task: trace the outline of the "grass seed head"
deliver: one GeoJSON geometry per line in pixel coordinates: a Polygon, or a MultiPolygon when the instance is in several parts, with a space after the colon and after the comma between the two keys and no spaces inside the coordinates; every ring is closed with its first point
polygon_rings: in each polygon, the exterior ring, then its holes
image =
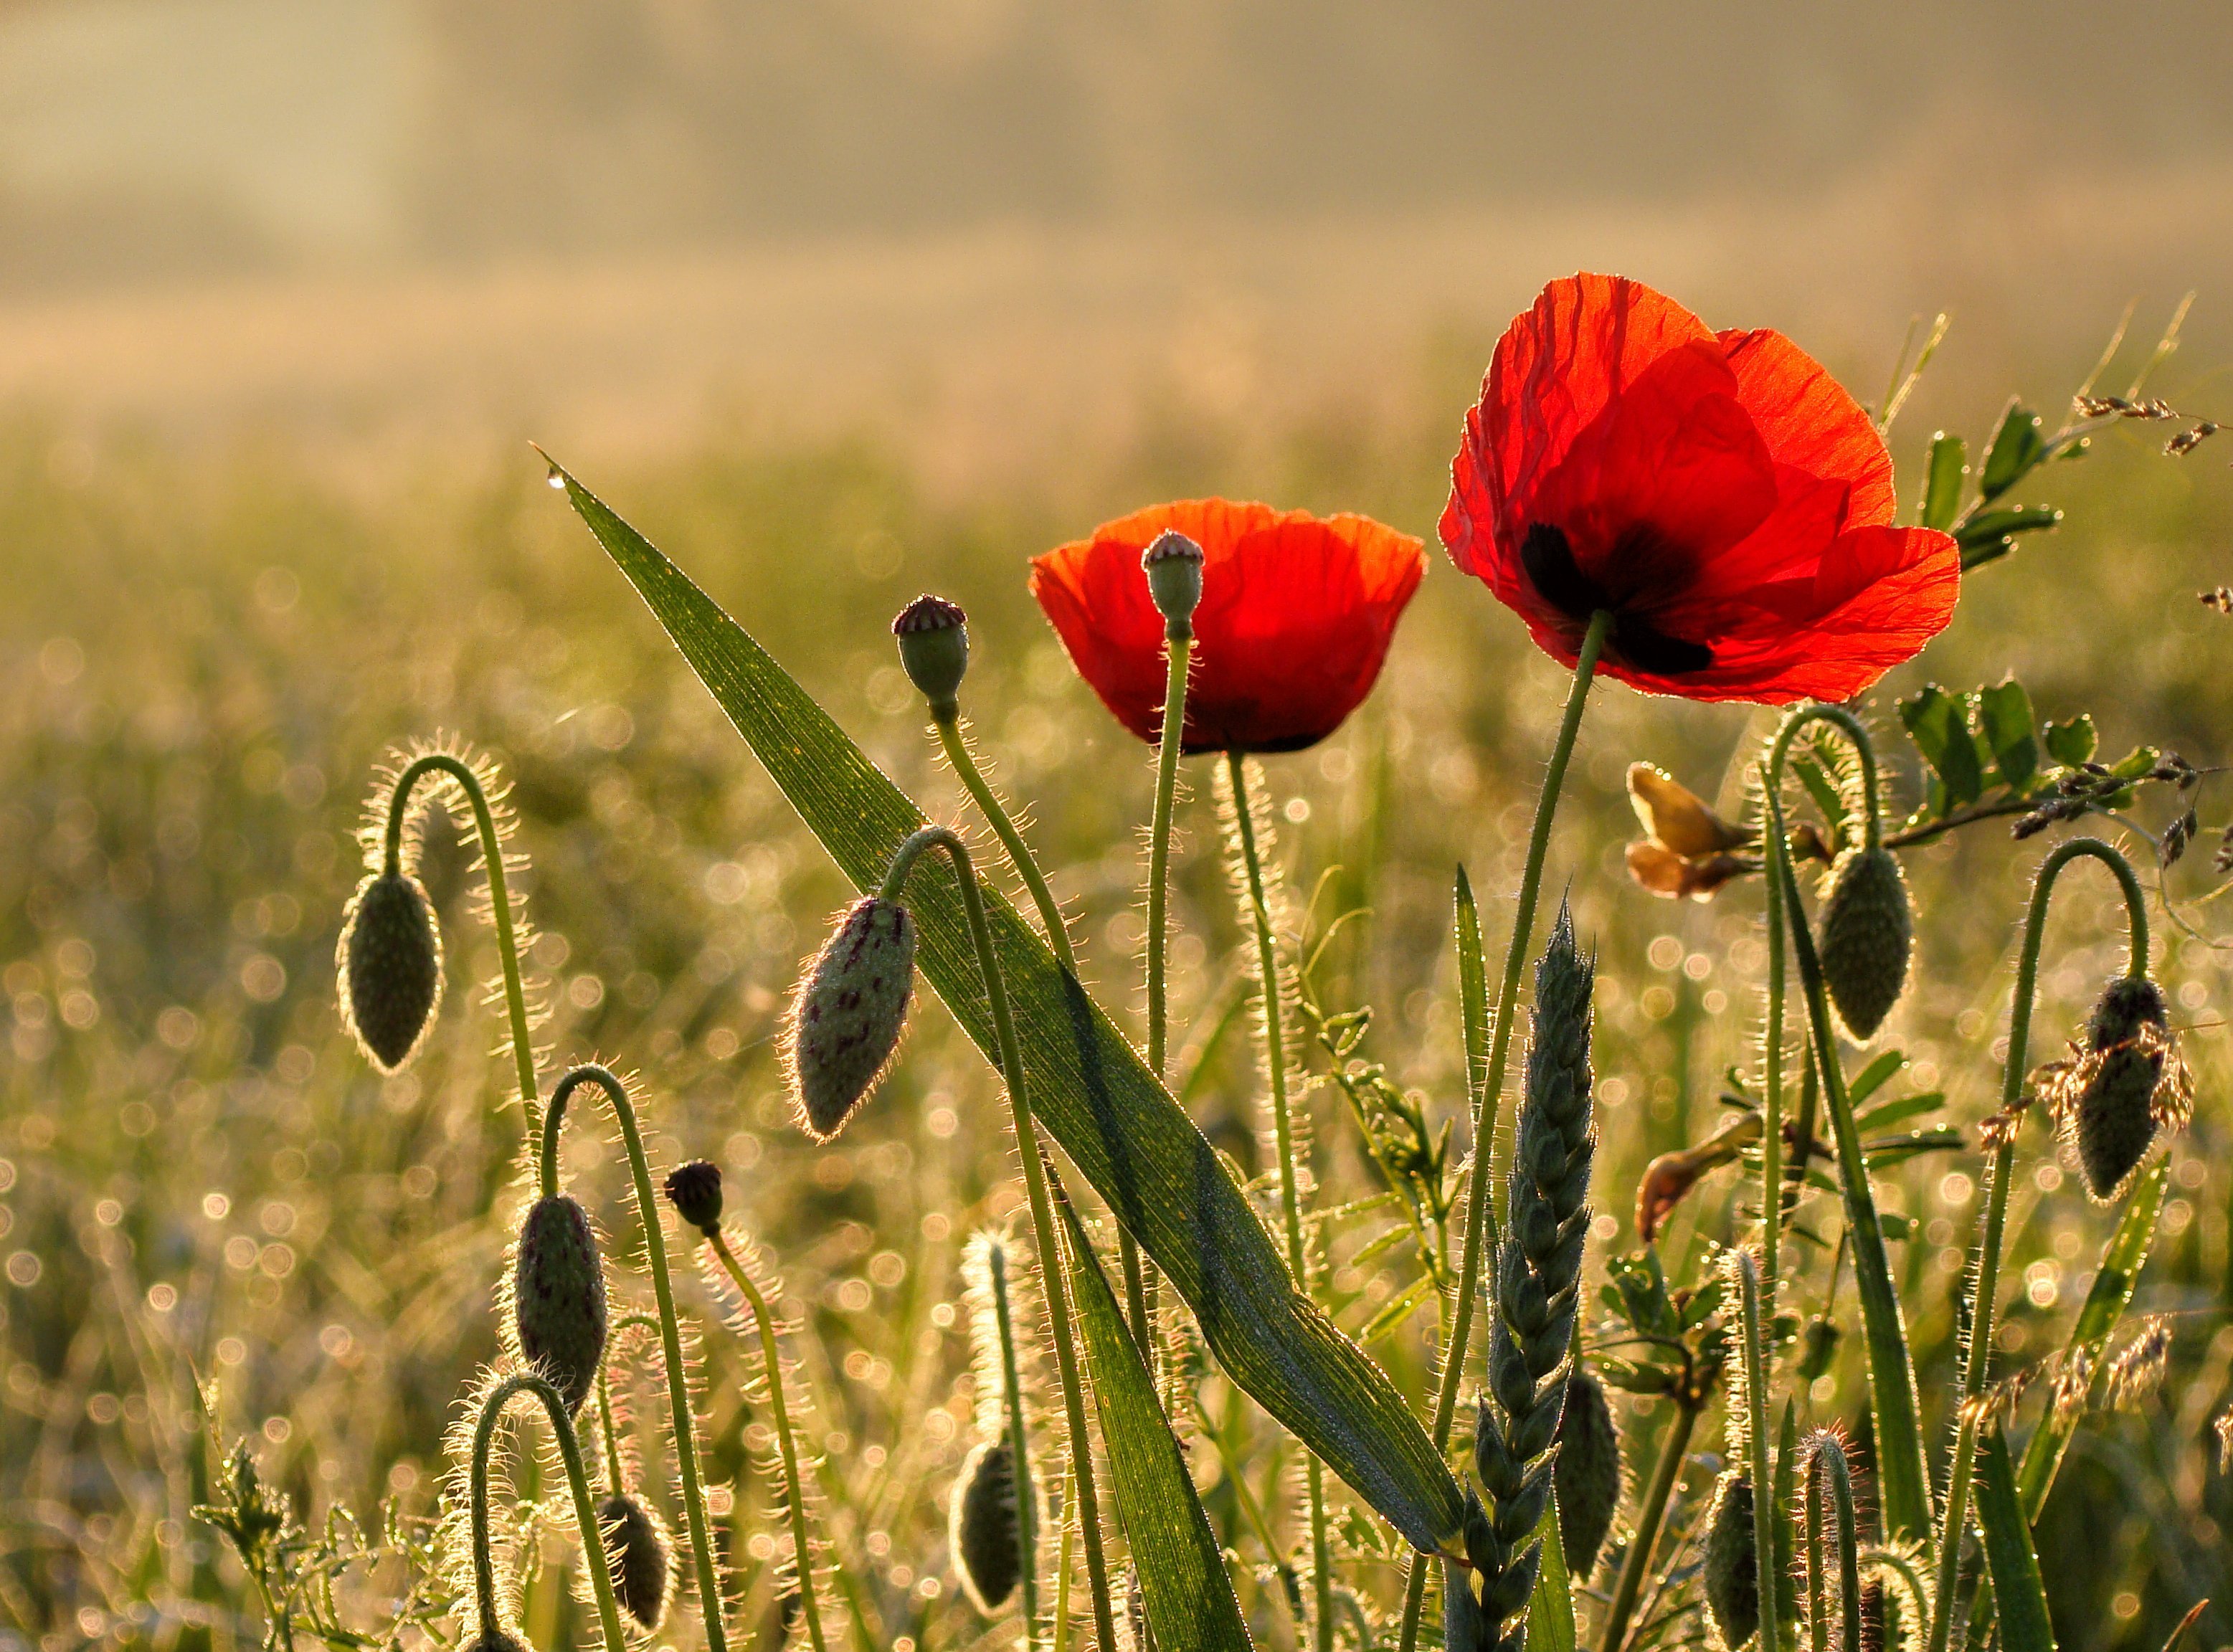
{"type": "Polygon", "coordinates": [[[1833,868],[1830,888],[1821,912],[1820,959],[1826,984],[1841,1020],[1858,1042],[1872,1037],[1903,995],[1907,979],[1913,938],[1913,913],[1904,874],[1894,854],[1882,847],[1846,849],[1833,868]]]}
{"type": "Polygon", "coordinates": [[[661,1520],[641,1499],[631,1493],[622,1493],[608,1497],[598,1508],[598,1522],[616,1597],[624,1612],[648,1633],[657,1630],[667,1607],[674,1571],[671,1542],[661,1520]]]}
{"type": "Polygon", "coordinates": [[[394,1073],[407,1065],[431,1026],[442,982],[443,951],[438,924],[426,892],[414,875],[401,871],[368,875],[360,884],[348,908],[337,950],[342,1007],[346,1025],[368,1059],[382,1073],[394,1073]]]}
{"type": "Polygon", "coordinates": [[[577,1413],[591,1391],[604,1353],[608,1326],[606,1287],[596,1239],[584,1209],[571,1197],[557,1193],[537,1200],[523,1223],[517,1248],[513,1286],[514,1324],[521,1358],[544,1374],[563,1398],[570,1412],[577,1413]]]}
{"type": "Polygon", "coordinates": [[[954,1492],[949,1520],[949,1542],[964,1589],[980,1612],[991,1616],[1010,1597],[1020,1578],[1023,1561],[1014,1463],[1009,1443],[1004,1439],[979,1444],[966,1460],[954,1492]]]}
{"type": "Polygon", "coordinates": [[[912,991],[915,937],[914,920],[904,907],[880,897],[868,897],[853,906],[806,972],[795,996],[788,1029],[788,1064],[799,1122],[819,1142],[833,1139],[884,1073],[904,1029],[912,991]]]}
{"type": "Polygon", "coordinates": [[[1757,1632],[1761,1618],[1753,1489],[1748,1477],[1732,1470],[1720,1479],[1709,1520],[1702,1568],[1702,1590],[1713,1627],[1725,1652],[1734,1652],[1757,1632]]]}
{"type": "Polygon", "coordinates": [[[1618,1512],[1622,1485],[1620,1441],[1603,1387],[1593,1374],[1579,1366],[1569,1374],[1558,1437],[1559,1452],[1553,1473],[1562,1548],[1570,1574],[1578,1580],[1588,1579],[1618,1512]]]}

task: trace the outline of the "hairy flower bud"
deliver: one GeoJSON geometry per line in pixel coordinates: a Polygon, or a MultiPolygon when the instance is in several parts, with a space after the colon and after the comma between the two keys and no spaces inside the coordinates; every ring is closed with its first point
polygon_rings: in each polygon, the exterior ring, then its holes
{"type": "Polygon", "coordinates": [[[618,1603],[629,1617],[648,1633],[657,1629],[667,1609],[674,1571],[671,1545],[662,1521],[638,1496],[622,1492],[607,1498],[597,1511],[601,1533],[618,1603]]]}
{"type": "Polygon", "coordinates": [[[853,907],[800,980],[788,1027],[788,1063],[799,1122],[818,1141],[833,1138],[882,1075],[904,1028],[913,982],[915,927],[908,911],[895,901],[869,896],[853,907]]]}
{"type": "Polygon", "coordinates": [[[2069,1071],[2076,1093],[2058,1099],[2057,1109],[2091,1196],[2100,1202],[2114,1199],[2146,1156],[2162,1125],[2177,1113],[2158,1097],[2171,1050],[2167,1005],[2160,988],[2145,976],[2131,976],[2113,982],[2103,992],[2088,1020],[2084,1053],[2069,1071]]]}
{"type": "Polygon", "coordinates": [[[1175,641],[1192,637],[1191,620],[1202,597],[1205,554],[1200,543],[1175,530],[1167,530],[1157,537],[1143,552],[1142,562],[1153,602],[1167,623],[1167,635],[1175,641]]]}
{"type": "Polygon", "coordinates": [[[442,984],[443,953],[435,915],[423,886],[410,874],[397,872],[367,875],[348,907],[337,951],[342,1006],[346,1025],[370,1061],[383,1074],[398,1071],[409,1063],[431,1023],[442,984]]]}
{"type": "Polygon", "coordinates": [[[1748,1478],[1732,1470],[1721,1478],[1709,1518],[1702,1565],[1702,1590],[1713,1625],[1723,1649],[1734,1652],[1757,1632],[1761,1618],[1753,1489],[1748,1478]]]}
{"type": "Polygon", "coordinates": [[[1003,1440],[979,1444],[966,1460],[953,1493],[949,1518],[949,1543],[964,1588],[979,1610],[990,1616],[1006,1600],[1020,1581],[1023,1560],[1014,1463],[1009,1442],[1003,1440]]]}
{"type": "Polygon", "coordinates": [[[1913,914],[1904,877],[1896,855],[1883,848],[1854,847],[1843,852],[1832,869],[1831,886],[1821,911],[1820,959],[1831,998],[1847,1030],[1860,1042],[1873,1036],[1904,992],[1912,944],[1913,914]]]}
{"type": "Polygon", "coordinates": [[[552,1382],[571,1412],[578,1412],[593,1387],[604,1352],[608,1325],[606,1290],[598,1249],[585,1211],[570,1196],[555,1194],[537,1200],[522,1225],[517,1249],[513,1290],[514,1322],[520,1356],[552,1382]]]}
{"type": "Polygon", "coordinates": [[[1593,1374],[1578,1366],[1568,1376],[1558,1437],[1559,1450],[1553,1477],[1562,1548],[1569,1574],[1576,1580],[1588,1579],[1617,1513],[1621,1491],[1622,1470],[1619,1438],[1603,1386],[1593,1374]]]}
{"type": "Polygon", "coordinates": [[[701,1160],[683,1164],[667,1176],[662,1189],[683,1221],[710,1235],[718,1230],[724,1207],[722,1177],[719,1167],[709,1161],[701,1160]]]}
{"type": "Polygon", "coordinates": [[[903,669],[928,701],[934,719],[947,722],[958,715],[958,693],[968,667],[968,642],[965,612],[958,604],[926,594],[911,602],[894,620],[892,626],[903,669]]]}
{"type": "Polygon", "coordinates": [[[524,1641],[492,1624],[485,1627],[464,1645],[460,1652],[531,1652],[524,1641]]]}

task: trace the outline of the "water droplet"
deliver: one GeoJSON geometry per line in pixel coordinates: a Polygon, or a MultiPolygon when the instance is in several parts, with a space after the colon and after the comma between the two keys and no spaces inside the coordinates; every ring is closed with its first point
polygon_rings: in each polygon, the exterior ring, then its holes
{"type": "Polygon", "coordinates": [[[548,485],[557,491],[565,491],[566,480],[562,472],[557,466],[551,465],[547,478],[548,485]]]}

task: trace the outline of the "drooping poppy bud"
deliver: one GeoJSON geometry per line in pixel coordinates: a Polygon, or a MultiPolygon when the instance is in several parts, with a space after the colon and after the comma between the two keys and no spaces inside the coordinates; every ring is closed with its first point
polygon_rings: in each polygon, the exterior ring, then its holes
{"type": "Polygon", "coordinates": [[[1841,1020],[1857,1041],[1865,1041],[1876,1032],[1904,992],[1912,944],[1913,916],[1904,877],[1895,855],[1882,847],[1852,847],[1844,852],[1833,868],[1830,889],[1821,912],[1820,956],[1824,979],[1841,1020]]]}
{"type": "Polygon", "coordinates": [[[1012,1454],[1008,1441],[1002,1440],[979,1444],[967,1459],[954,1492],[949,1518],[949,1542],[964,1588],[979,1610],[990,1616],[1015,1590],[1021,1577],[1022,1551],[1012,1454]]]}
{"type": "Polygon", "coordinates": [[[871,896],[854,905],[801,979],[789,1020],[787,1059],[799,1122],[817,1141],[833,1138],[883,1073],[903,1031],[914,979],[915,923],[908,911],[895,901],[871,896]]]}
{"type": "Polygon", "coordinates": [[[1749,1478],[1731,1470],[1721,1478],[1710,1514],[1702,1567],[1702,1590],[1713,1624],[1722,1647],[1733,1652],[1758,1631],[1760,1614],[1754,1498],[1749,1478]]]}
{"type": "Polygon", "coordinates": [[[1570,1576],[1578,1580],[1587,1580],[1613,1523],[1620,1498],[1622,1474],[1619,1438],[1603,1386],[1593,1374],[1579,1366],[1569,1374],[1559,1433],[1559,1452],[1554,1468],[1555,1499],[1559,1515],[1561,1544],[1570,1576]]]}
{"type": "Polygon", "coordinates": [[[958,604],[926,594],[911,602],[894,620],[892,626],[903,669],[927,700],[934,720],[950,721],[958,715],[958,692],[968,667],[968,641],[965,612],[958,604]]]}
{"type": "Polygon", "coordinates": [[[2114,1200],[2146,1157],[2163,1126],[2183,1123],[2191,1105],[2191,1080],[2170,1031],[2167,1003],[2158,985],[2143,975],[2115,980],[2104,991],[2089,1018],[2083,1047],[2073,1062],[2055,1064],[2047,1096],[2072,1149],[2091,1197],[2100,1203],[2114,1200]]]}
{"type": "Polygon", "coordinates": [[[674,1574],[671,1544],[663,1525],[654,1512],[633,1493],[621,1493],[607,1498],[597,1511],[602,1538],[617,1599],[623,1610],[647,1633],[656,1630],[663,1616],[674,1574]]]}
{"type": "Polygon", "coordinates": [[[399,1071],[411,1060],[431,1023],[441,986],[443,955],[438,925],[426,892],[415,876],[400,872],[368,875],[358,887],[347,912],[337,950],[342,1012],[348,1030],[372,1063],[383,1074],[399,1071]]]}
{"type": "Polygon", "coordinates": [[[514,1323],[520,1356],[550,1381],[572,1412],[577,1412],[591,1391],[604,1353],[608,1324],[606,1287],[596,1240],[584,1209],[569,1195],[555,1194],[539,1199],[528,1211],[517,1246],[513,1291],[514,1323]]]}
{"type": "Polygon", "coordinates": [[[669,1174],[664,1184],[664,1192],[682,1220],[710,1235],[718,1231],[724,1207],[722,1177],[719,1167],[702,1160],[688,1162],[669,1174]]]}
{"type": "Polygon", "coordinates": [[[1198,543],[1175,529],[1166,529],[1144,550],[1141,559],[1153,602],[1166,622],[1166,635],[1175,641],[1192,636],[1191,621],[1202,599],[1205,552],[1198,543]]]}

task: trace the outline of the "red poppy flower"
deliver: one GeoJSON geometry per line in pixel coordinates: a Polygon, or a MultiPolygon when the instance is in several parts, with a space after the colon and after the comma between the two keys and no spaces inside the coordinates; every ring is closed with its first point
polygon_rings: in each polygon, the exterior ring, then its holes
{"type": "Polygon", "coordinates": [[[1629,279],[1586,274],[1553,283],[1502,336],[1458,455],[1440,534],[1453,559],[1521,616],[1543,649],[1572,666],[1593,610],[1614,614],[1601,669],[1639,688],[1699,700],[1849,699],[1916,653],[1948,622],[1959,590],[1959,552],[1945,533],[1891,525],[1896,501],[1889,452],[1867,415],[1820,365],[1774,330],[1713,332],[1682,306],[1629,279]]]}
{"type": "Polygon", "coordinates": [[[1202,601],[1193,617],[1196,648],[1188,690],[1182,750],[1273,752],[1305,748],[1331,734],[1369,693],[1379,673],[1396,621],[1425,571],[1421,540],[1349,513],[1322,518],[1257,504],[1208,499],[1160,504],[1098,527],[1090,539],[1067,543],[1033,561],[1031,588],[1080,673],[1127,730],[1152,745],[1159,740],[1166,679],[1163,621],[1153,605],[1140,563],[1143,550],[1170,529],[1194,539],[1204,551],[1202,601]]]}

